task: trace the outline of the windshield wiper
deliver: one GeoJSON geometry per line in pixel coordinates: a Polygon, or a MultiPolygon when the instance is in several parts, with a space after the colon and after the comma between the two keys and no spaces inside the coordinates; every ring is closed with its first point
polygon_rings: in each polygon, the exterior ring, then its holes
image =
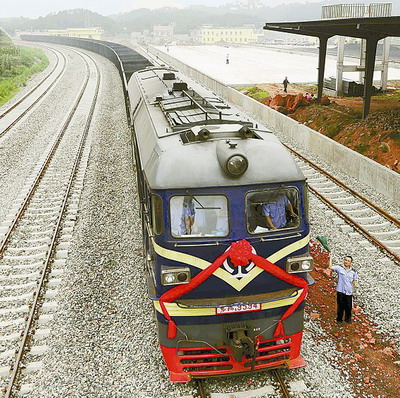
{"type": "Polygon", "coordinates": [[[222,208],[220,207],[212,207],[206,206],[208,207],[203,206],[202,203],[199,202],[192,193],[187,190],[186,192],[194,201],[198,203],[201,207],[195,209],[213,210],[219,210],[222,208]]]}

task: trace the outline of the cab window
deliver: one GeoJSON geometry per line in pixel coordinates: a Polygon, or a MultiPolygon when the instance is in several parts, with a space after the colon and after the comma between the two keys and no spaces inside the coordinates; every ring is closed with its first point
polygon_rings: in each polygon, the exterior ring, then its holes
{"type": "Polygon", "coordinates": [[[170,198],[171,235],[176,238],[224,237],[228,235],[229,231],[229,224],[227,198],[222,195],[181,195],[170,198]]]}
{"type": "Polygon", "coordinates": [[[269,189],[247,193],[246,198],[247,227],[248,233],[255,234],[270,232],[278,230],[291,229],[299,227],[300,223],[299,212],[299,197],[298,190],[293,187],[281,187],[279,188],[269,189]]]}
{"type": "Polygon", "coordinates": [[[156,235],[161,235],[163,232],[164,227],[163,220],[163,216],[162,199],[159,195],[155,194],[151,194],[151,208],[152,218],[153,230],[156,235]]]}

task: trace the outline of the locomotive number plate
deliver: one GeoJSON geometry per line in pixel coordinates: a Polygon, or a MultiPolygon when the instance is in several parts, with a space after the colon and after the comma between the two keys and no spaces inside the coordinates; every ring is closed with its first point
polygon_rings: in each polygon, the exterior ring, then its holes
{"type": "Polygon", "coordinates": [[[257,311],[261,310],[261,304],[259,303],[255,303],[251,304],[244,304],[228,306],[218,307],[216,309],[216,314],[219,315],[235,313],[249,312],[253,311],[257,311]]]}

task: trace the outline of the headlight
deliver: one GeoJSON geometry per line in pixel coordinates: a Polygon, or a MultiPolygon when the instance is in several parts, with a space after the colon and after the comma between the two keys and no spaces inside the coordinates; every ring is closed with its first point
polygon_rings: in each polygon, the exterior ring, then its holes
{"type": "Polygon", "coordinates": [[[190,269],[186,267],[182,268],[171,268],[165,269],[161,271],[161,283],[164,285],[170,285],[185,284],[190,282],[191,278],[190,269]]]}
{"type": "Polygon", "coordinates": [[[286,266],[286,271],[289,273],[304,272],[308,272],[312,270],[313,268],[313,260],[311,256],[309,255],[302,255],[304,256],[292,257],[287,259],[286,266]]]}
{"type": "Polygon", "coordinates": [[[217,143],[216,150],[218,161],[222,169],[231,177],[239,177],[245,173],[249,166],[249,162],[244,152],[241,147],[242,144],[238,141],[234,141],[230,140],[222,141],[222,140],[217,143]]]}
{"type": "Polygon", "coordinates": [[[227,171],[233,176],[237,176],[241,175],[247,170],[248,164],[247,159],[240,155],[233,155],[227,162],[227,171]]]}
{"type": "Polygon", "coordinates": [[[165,274],[164,277],[164,281],[167,283],[173,283],[175,280],[175,276],[172,274],[165,274]]]}

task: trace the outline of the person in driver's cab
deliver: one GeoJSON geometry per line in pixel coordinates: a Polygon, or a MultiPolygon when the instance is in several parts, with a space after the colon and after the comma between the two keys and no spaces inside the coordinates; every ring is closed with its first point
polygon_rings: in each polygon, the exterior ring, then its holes
{"type": "Polygon", "coordinates": [[[288,199],[285,194],[280,194],[274,202],[262,205],[262,213],[266,218],[267,225],[271,229],[276,229],[283,228],[287,225],[286,209],[292,217],[297,218],[292,205],[288,199]]]}

